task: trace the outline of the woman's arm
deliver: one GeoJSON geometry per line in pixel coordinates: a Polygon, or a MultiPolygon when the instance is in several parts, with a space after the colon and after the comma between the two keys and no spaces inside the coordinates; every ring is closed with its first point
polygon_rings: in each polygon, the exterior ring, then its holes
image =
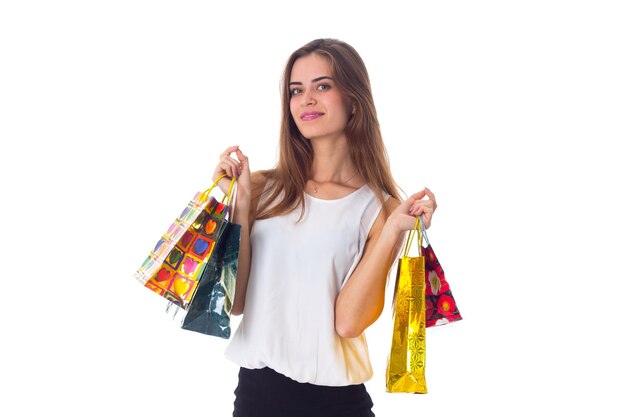
{"type": "Polygon", "coordinates": [[[259,172],[251,173],[251,180],[253,193],[251,199],[242,203],[236,202],[235,207],[235,213],[233,217],[233,222],[241,225],[241,238],[240,242],[235,293],[231,315],[239,315],[243,313],[250,270],[251,258],[250,231],[256,216],[258,204],[267,179],[259,172]]]}
{"type": "Polygon", "coordinates": [[[235,287],[235,292],[231,314],[234,315],[239,315],[243,313],[245,302],[245,295],[247,290],[247,286],[250,268],[250,253],[251,251],[249,238],[251,225],[251,222],[249,214],[250,210],[250,201],[246,202],[236,202],[235,209],[232,222],[241,225],[241,231],[237,269],[237,275],[235,287]]]}
{"type": "Polygon", "coordinates": [[[223,192],[227,192],[232,177],[237,177],[237,183],[235,203],[231,221],[241,226],[241,232],[235,292],[231,314],[238,315],[243,313],[249,275],[251,251],[249,235],[256,215],[257,206],[266,181],[265,177],[260,172],[250,173],[248,158],[242,153],[237,145],[226,149],[220,156],[220,161],[216,167],[213,176],[214,181],[222,175],[228,176],[221,180],[218,185],[223,192]],[[230,156],[235,152],[235,157],[230,156]]]}
{"type": "Polygon", "coordinates": [[[375,322],[382,312],[383,308],[387,274],[400,249],[404,232],[413,229],[416,216],[423,215],[425,226],[429,227],[433,212],[436,208],[436,203],[434,195],[426,189],[410,197],[404,204],[391,197],[386,204],[392,213],[385,222],[382,210],[371,229],[365,246],[363,256],[347,282],[338,295],[335,306],[335,330],[341,336],[347,338],[357,337],[368,327],[375,322]],[[429,196],[429,200],[423,200],[424,196],[429,196]]]}

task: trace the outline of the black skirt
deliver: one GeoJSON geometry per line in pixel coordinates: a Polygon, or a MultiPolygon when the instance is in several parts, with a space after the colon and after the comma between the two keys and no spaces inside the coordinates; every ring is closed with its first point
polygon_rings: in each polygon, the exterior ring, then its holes
{"type": "Polygon", "coordinates": [[[239,374],[239,382],[235,392],[235,398],[233,417],[360,417],[374,417],[372,410],[373,403],[363,384],[343,386],[323,386],[297,382],[267,367],[260,369],[249,369],[241,367],[239,374]]]}

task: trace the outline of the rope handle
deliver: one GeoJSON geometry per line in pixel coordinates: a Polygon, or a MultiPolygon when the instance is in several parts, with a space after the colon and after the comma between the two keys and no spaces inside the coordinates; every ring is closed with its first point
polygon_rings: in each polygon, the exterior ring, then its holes
{"type": "MultiPolygon", "coordinates": [[[[199,204],[204,204],[208,199],[209,196],[212,191],[217,185],[221,179],[222,179],[228,176],[225,174],[219,176],[211,186],[201,194],[198,200],[199,204]]],[[[223,197],[221,202],[227,205],[231,205],[230,204],[232,193],[236,179],[234,176],[231,181],[229,186],[228,191],[223,197]]]]}
{"type": "Polygon", "coordinates": [[[403,256],[403,257],[407,257],[408,253],[416,232],[417,232],[418,236],[418,251],[419,255],[417,256],[422,256],[422,247],[423,239],[425,238],[428,244],[428,238],[426,237],[425,230],[423,224],[423,219],[419,216],[418,216],[415,223],[414,227],[409,233],[403,256]]]}

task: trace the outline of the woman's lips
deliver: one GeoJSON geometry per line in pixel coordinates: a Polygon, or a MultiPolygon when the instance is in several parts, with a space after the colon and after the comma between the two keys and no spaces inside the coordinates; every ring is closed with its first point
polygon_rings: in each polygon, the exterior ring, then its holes
{"type": "Polygon", "coordinates": [[[317,112],[305,112],[300,115],[302,121],[310,121],[318,118],[322,116],[325,113],[317,112]]]}

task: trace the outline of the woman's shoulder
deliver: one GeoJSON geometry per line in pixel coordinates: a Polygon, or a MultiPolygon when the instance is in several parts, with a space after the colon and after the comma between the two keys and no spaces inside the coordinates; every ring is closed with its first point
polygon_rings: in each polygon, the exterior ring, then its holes
{"type": "Polygon", "coordinates": [[[378,189],[371,184],[366,184],[371,193],[380,206],[382,206],[383,210],[389,213],[399,206],[403,202],[400,197],[396,197],[392,195],[383,189],[378,189]]]}
{"type": "Polygon", "coordinates": [[[392,196],[388,195],[386,195],[386,199],[384,203],[384,207],[390,211],[390,212],[394,210],[400,205],[402,204],[402,201],[392,196]]]}

